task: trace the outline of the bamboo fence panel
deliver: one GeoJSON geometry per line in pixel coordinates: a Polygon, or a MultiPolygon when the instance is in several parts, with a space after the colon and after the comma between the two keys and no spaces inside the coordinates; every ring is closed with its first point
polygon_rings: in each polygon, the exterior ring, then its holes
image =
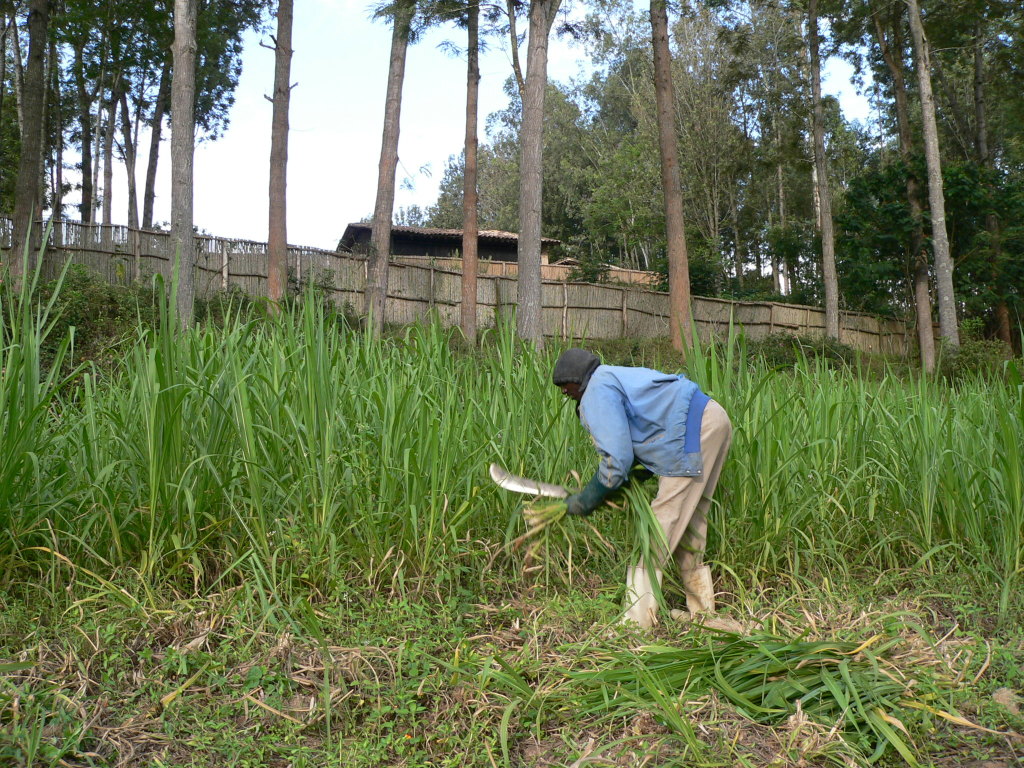
{"type": "MultiPolygon", "coordinates": [[[[669,336],[669,295],[637,285],[568,283],[563,279],[542,280],[542,332],[549,337],[573,339],[669,336]]],[[[42,276],[52,280],[68,261],[86,267],[112,283],[150,280],[156,274],[170,281],[175,265],[175,249],[168,232],[129,229],[122,226],[84,225],[77,222],[54,223],[42,276]]],[[[404,325],[432,314],[448,325],[458,324],[461,314],[461,259],[430,260],[399,257],[391,261],[385,321],[404,325]]],[[[770,302],[739,302],[694,296],[691,307],[698,334],[703,339],[726,336],[732,324],[741,328],[750,339],[759,339],[777,332],[816,336],[824,334],[824,311],[818,308],[770,302]]],[[[201,235],[196,236],[196,296],[206,300],[223,290],[240,290],[252,296],[266,296],[268,263],[266,243],[201,235]]],[[[293,289],[312,284],[321,289],[337,308],[361,313],[367,273],[365,255],[289,245],[288,256],[289,281],[293,289]]],[[[916,333],[903,322],[843,310],[840,319],[840,341],[862,350],[905,355],[916,345],[916,333]]],[[[517,295],[517,263],[482,262],[477,281],[477,327],[493,327],[499,319],[514,324],[517,295]]],[[[0,217],[0,249],[10,250],[10,220],[0,217]]],[[[550,272],[554,265],[542,265],[550,272]]]]}
{"type": "MultiPolygon", "coordinates": [[[[650,286],[656,284],[660,280],[659,276],[650,272],[613,267],[609,270],[608,277],[611,282],[650,286]]],[[[394,261],[423,265],[431,264],[440,269],[461,273],[462,259],[457,257],[397,256],[394,261]]],[[[479,260],[477,272],[482,275],[518,277],[518,262],[479,260]]],[[[568,265],[541,263],[542,280],[568,281],[574,268],[568,265]]]]}

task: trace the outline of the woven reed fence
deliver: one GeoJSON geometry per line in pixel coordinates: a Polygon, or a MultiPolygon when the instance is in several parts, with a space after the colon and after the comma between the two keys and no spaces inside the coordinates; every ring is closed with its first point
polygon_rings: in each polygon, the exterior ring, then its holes
{"type": "MultiPolygon", "coordinates": [[[[609,282],[648,286],[657,285],[660,279],[659,275],[649,272],[615,267],[611,267],[608,272],[609,282]]],[[[518,274],[518,262],[478,260],[478,274],[516,278],[518,274]]],[[[436,267],[447,270],[461,272],[462,266],[462,258],[438,258],[419,256],[397,256],[394,260],[427,266],[431,263],[436,267]]],[[[556,281],[568,281],[574,268],[567,265],[541,263],[541,278],[556,281]]]]}
{"type": "MultiPolygon", "coordinates": [[[[572,283],[547,279],[542,282],[542,327],[546,336],[566,338],[649,338],[669,336],[669,295],[635,286],[572,283]]],[[[43,269],[44,277],[54,278],[67,260],[84,266],[115,284],[147,279],[159,273],[169,280],[174,267],[174,250],[168,233],[63,221],[54,225],[43,269]]],[[[434,313],[447,325],[459,324],[462,273],[430,263],[415,263],[405,259],[391,262],[385,320],[404,325],[434,313]]],[[[749,338],[756,339],[779,332],[820,336],[824,331],[824,311],[818,308],[767,302],[743,302],[694,297],[691,308],[699,334],[705,339],[726,334],[731,323],[742,327],[749,338]]],[[[196,235],[196,296],[208,299],[221,290],[238,289],[252,296],[266,295],[268,264],[266,243],[196,235]]],[[[291,279],[301,285],[317,284],[339,308],[362,309],[367,267],[365,256],[289,245],[288,266],[291,279]]],[[[861,313],[843,311],[840,318],[840,341],[858,349],[889,354],[907,354],[916,342],[913,333],[904,323],[861,313]]],[[[493,327],[499,317],[514,319],[518,281],[513,276],[482,274],[478,276],[478,327],[493,327]]],[[[9,250],[10,222],[0,218],[0,248],[9,250]]]]}

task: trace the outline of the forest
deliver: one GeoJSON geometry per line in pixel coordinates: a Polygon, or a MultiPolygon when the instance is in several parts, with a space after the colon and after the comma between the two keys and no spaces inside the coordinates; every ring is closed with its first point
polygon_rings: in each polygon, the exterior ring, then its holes
{"type": "MultiPolygon", "coordinates": [[[[691,286],[694,295],[779,299],[822,306],[824,299],[820,198],[816,186],[811,130],[813,101],[808,81],[807,10],[794,3],[708,3],[688,5],[673,23],[673,81],[691,286]]],[[[850,61],[871,103],[872,120],[850,124],[834,98],[823,97],[823,125],[841,306],[902,318],[913,315],[917,262],[932,244],[921,100],[905,2],[821,3],[822,52],[850,61]]],[[[1022,80],[1021,11],[1017,4],[925,3],[920,11],[929,42],[943,192],[956,302],[962,317],[981,319],[990,336],[1018,344],[1022,287],[1021,84],[1022,80]]],[[[565,253],[580,260],[584,274],[597,279],[607,263],[666,272],[666,247],[648,20],[630,4],[608,3],[597,6],[583,25],[568,31],[580,38],[599,70],[588,82],[549,85],[546,102],[543,231],[565,242],[565,253]]],[[[510,107],[488,118],[488,137],[479,157],[481,227],[516,230],[520,103],[512,86],[510,107]]],[[[436,205],[404,213],[406,222],[456,228],[462,220],[463,157],[452,157],[436,205]]]]}

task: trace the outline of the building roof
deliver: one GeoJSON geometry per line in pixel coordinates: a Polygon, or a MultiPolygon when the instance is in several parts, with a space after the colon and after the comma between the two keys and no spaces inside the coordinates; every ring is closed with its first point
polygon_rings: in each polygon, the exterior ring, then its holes
{"type": "MultiPolygon", "coordinates": [[[[437,242],[449,242],[461,245],[463,230],[455,228],[436,228],[392,225],[392,234],[401,234],[415,238],[430,240],[437,242]]],[[[518,242],[518,233],[497,230],[478,230],[478,241],[485,242],[513,244],[518,242]]],[[[355,242],[359,233],[368,232],[372,229],[372,224],[364,222],[349,223],[339,243],[339,249],[348,248],[355,242]]],[[[541,237],[542,245],[547,246],[552,246],[560,244],[561,240],[541,237]]]]}

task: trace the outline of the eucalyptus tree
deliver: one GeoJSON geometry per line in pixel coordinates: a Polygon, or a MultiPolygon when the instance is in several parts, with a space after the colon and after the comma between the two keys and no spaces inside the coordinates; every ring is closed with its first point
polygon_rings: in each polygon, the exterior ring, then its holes
{"type": "MultiPolygon", "coordinates": [[[[1015,225],[1008,201],[1018,165],[1009,160],[1011,148],[1021,140],[1019,73],[1024,61],[1024,11],[1019,4],[1003,0],[960,0],[928,6],[924,21],[933,44],[933,62],[939,86],[936,95],[942,120],[939,125],[947,162],[964,164],[965,168],[976,168],[982,186],[976,194],[987,202],[982,223],[968,248],[971,256],[984,254],[984,258],[963,258],[963,254],[955,253],[958,264],[956,282],[958,297],[989,296],[988,317],[995,335],[1009,345],[1019,340],[1012,331],[1011,308],[1019,292],[1008,278],[1008,267],[1012,263],[1015,225]]],[[[964,309],[971,313],[973,301],[967,301],[964,309]]]]}
{"type": "Polygon", "coordinates": [[[279,0],[277,11],[277,29],[274,37],[275,65],[269,180],[268,227],[268,297],[275,308],[284,297],[287,278],[287,200],[286,195],[290,94],[291,90],[290,71],[292,51],[293,0],[279,0]]]}
{"type": "Polygon", "coordinates": [[[651,0],[650,12],[654,67],[654,77],[663,197],[665,212],[670,302],[669,321],[672,342],[677,351],[683,352],[693,344],[693,334],[691,324],[689,275],[675,126],[676,118],[671,75],[671,55],[668,39],[668,24],[666,0],[651,0]]]}
{"type": "Polygon", "coordinates": [[[177,284],[177,309],[179,322],[184,329],[192,324],[195,289],[195,241],[193,231],[193,174],[195,127],[195,85],[197,0],[175,0],[174,11],[173,79],[171,100],[172,108],[172,208],[171,241],[176,248],[177,284]]]}
{"type": "MultiPolygon", "coordinates": [[[[462,251],[460,326],[464,337],[469,344],[475,344],[477,327],[477,287],[479,224],[478,161],[479,86],[480,78],[479,56],[481,48],[481,16],[485,22],[484,35],[495,32],[494,22],[506,11],[497,5],[482,6],[479,0],[434,0],[423,5],[427,25],[452,21],[466,32],[466,100],[462,173],[461,216],[453,216],[448,226],[462,228],[462,251]]],[[[443,46],[460,56],[463,52],[461,46],[446,42],[443,46]]],[[[514,29],[514,8],[512,22],[514,29]]]]}
{"type": "Polygon", "coordinates": [[[392,36],[377,186],[368,259],[367,280],[363,309],[375,334],[379,334],[383,327],[388,287],[388,274],[391,245],[391,231],[394,202],[402,96],[407,50],[413,30],[413,23],[416,11],[416,0],[395,0],[392,4],[379,10],[378,15],[389,16],[392,21],[392,36]]]}
{"type": "Polygon", "coordinates": [[[480,9],[479,2],[471,0],[466,6],[467,50],[467,85],[464,154],[465,159],[464,172],[462,234],[462,274],[460,314],[460,325],[466,341],[472,345],[476,343],[477,315],[478,214],[477,173],[478,138],[477,134],[480,72],[479,65],[479,27],[480,9]]]}
{"type": "MultiPolygon", "coordinates": [[[[541,230],[545,214],[542,202],[547,156],[544,151],[546,138],[545,96],[549,89],[547,78],[547,52],[549,36],[559,5],[558,0],[542,0],[530,4],[526,77],[515,71],[513,85],[505,84],[511,102],[508,108],[492,118],[500,128],[494,144],[484,151],[480,166],[481,203],[494,201],[491,209],[480,211],[480,218],[495,228],[518,229],[517,334],[540,348],[543,344],[541,321],[541,230]],[[512,179],[517,179],[518,203],[509,196],[512,179]],[[498,194],[488,194],[482,191],[489,187],[498,194]]],[[[457,201],[465,215],[467,210],[466,153],[460,158],[451,160],[441,186],[441,194],[431,216],[432,223],[456,221],[454,205],[457,201]],[[460,182],[458,191],[453,187],[456,181],[460,182]]],[[[509,26],[514,37],[515,3],[509,3],[509,26]]],[[[518,40],[514,38],[513,49],[518,50],[518,40]]]]}
{"type": "Polygon", "coordinates": [[[104,28],[95,22],[84,3],[68,3],[56,29],[60,42],[72,48],[71,74],[74,85],[77,110],[78,130],[77,136],[80,143],[81,194],[79,210],[82,223],[92,223],[95,205],[93,181],[93,169],[94,155],[93,149],[94,123],[92,111],[93,103],[101,90],[106,58],[106,36],[97,32],[104,28]]]}
{"type": "Polygon", "coordinates": [[[924,246],[923,213],[920,184],[914,169],[914,150],[908,92],[905,75],[902,2],[883,2],[869,0],[871,25],[882,58],[889,72],[895,113],[899,152],[906,170],[905,179],[906,197],[912,222],[909,249],[912,262],[913,290],[919,350],[922,367],[927,372],[933,372],[935,364],[935,348],[932,321],[932,305],[930,293],[930,274],[927,253],[924,246]]]}
{"type": "Polygon", "coordinates": [[[164,121],[169,108],[171,84],[171,62],[168,58],[163,64],[158,77],[158,86],[149,121],[150,137],[143,196],[143,205],[141,225],[142,229],[151,229],[153,225],[153,215],[155,199],[156,179],[164,121]]]}
{"type": "MultiPolygon", "coordinates": [[[[101,200],[102,223],[109,226],[113,220],[113,168],[115,135],[118,123],[117,117],[122,98],[137,84],[132,80],[147,81],[152,59],[157,55],[150,31],[155,22],[154,4],[135,0],[122,0],[117,3],[106,4],[101,20],[101,33],[105,40],[105,60],[100,64],[106,76],[97,82],[100,88],[97,121],[102,139],[103,190],[101,200]]],[[[134,166],[134,137],[131,129],[122,126],[122,154],[127,162],[134,166]]],[[[137,227],[137,206],[134,176],[130,173],[128,206],[130,223],[137,227]],[[136,212],[135,220],[131,221],[131,210],[136,212]]],[[[130,118],[122,115],[122,123],[130,118]]]]}
{"type": "MultiPolygon", "coordinates": [[[[265,14],[274,0],[233,0],[227,3],[214,0],[195,0],[197,4],[196,46],[193,102],[196,140],[216,140],[228,126],[235,93],[242,70],[243,36],[247,31],[262,28],[265,14]]],[[[150,125],[156,128],[160,93],[164,86],[165,59],[154,63],[144,103],[145,108],[154,105],[150,125]],[[154,101],[152,88],[159,88],[154,101]]],[[[144,201],[144,211],[152,209],[150,174],[155,175],[159,158],[151,153],[147,175],[147,195],[144,201]]],[[[165,56],[171,53],[173,47],[168,42],[163,48],[165,56]]],[[[151,151],[154,145],[159,150],[158,136],[151,140],[151,151]]],[[[173,99],[168,104],[173,122],[173,99]]],[[[160,4],[164,11],[166,20],[169,9],[160,4]]],[[[171,73],[173,86],[173,57],[171,57],[171,73]]]]}
{"type": "Polygon", "coordinates": [[[527,70],[523,95],[523,108],[520,135],[520,176],[517,303],[517,333],[519,337],[532,343],[539,348],[543,346],[541,295],[541,235],[543,192],[543,143],[544,103],[547,90],[547,70],[549,37],[561,0],[531,0],[529,7],[529,19],[527,45],[527,70]]]}
{"type": "Polygon", "coordinates": [[[813,107],[812,132],[816,190],[819,203],[818,224],[821,239],[825,302],[825,333],[827,337],[839,340],[839,309],[838,282],[835,259],[835,249],[829,172],[824,139],[824,115],[821,92],[820,42],[818,28],[818,0],[808,0],[808,42],[811,86],[813,107]]]}
{"type": "Polygon", "coordinates": [[[906,0],[915,53],[921,104],[923,136],[928,173],[928,186],[932,239],[940,333],[945,342],[954,348],[959,346],[959,334],[953,282],[953,265],[946,228],[945,200],[944,196],[936,112],[931,80],[931,54],[922,22],[920,9],[917,0],[906,0]]]}
{"type": "Polygon", "coordinates": [[[20,272],[23,248],[30,251],[28,265],[30,271],[34,266],[34,255],[29,247],[28,239],[33,216],[40,212],[42,197],[40,169],[42,162],[42,142],[45,96],[45,59],[50,13],[50,0],[30,0],[28,10],[29,46],[23,93],[21,144],[15,193],[11,256],[12,271],[17,276],[20,272]]]}

